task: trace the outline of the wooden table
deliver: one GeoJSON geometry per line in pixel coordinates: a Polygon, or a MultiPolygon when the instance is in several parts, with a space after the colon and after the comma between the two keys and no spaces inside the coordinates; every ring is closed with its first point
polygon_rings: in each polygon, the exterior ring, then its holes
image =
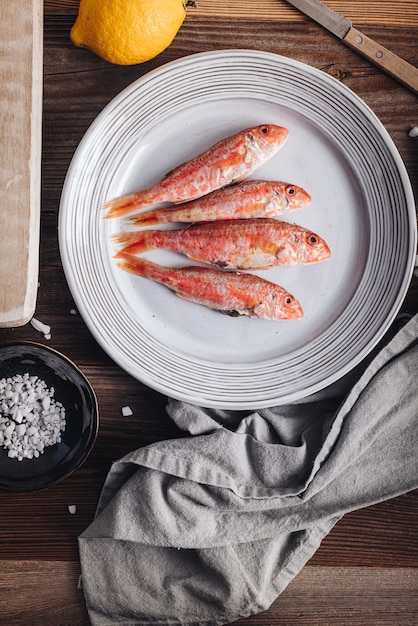
{"type": "MultiPolygon", "coordinates": [[[[83,626],[89,623],[82,593],[77,587],[79,572],[77,537],[92,521],[102,485],[111,462],[136,447],[180,435],[165,413],[166,398],[139,383],[115,365],[94,340],[75,307],[63,273],[57,239],[57,220],[61,189],[72,155],[87,128],[106,104],[126,86],[153,68],[191,53],[227,48],[259,49],[289,56],[327,72],[352,89],[374,110],[390,133],[403,159],[418,198],[418,140],[407,136],[411,127],[418,125],[418,97],[341,44],[338,40],[279,0],[266,0],[255,3],[251,0],[198,0],[199,9],[189,9],[188,16],[173,44],[157,58],[140,66],[114,67],[86,51],[74,48],[69,39],[69,31],[76,17],[77,0],[44,0],[44,83],[41,239],[39,289],[36,317],[53,328],[51,340],[47,340],[30,325],[0,330],[0,341],[30,340],[48,344],[74,360],[91,381],[98,397],[101,424],[96,446],[84,466],[63,482],[45,491],[26,495],[0,494],[0,623],[9,626],[83,626]],[[122,417],[121,406],[128,405],[134,410],[134,417],[122,417]],[[76,514],[69,514],[68,505],[76,504],[76,514]]],[[[236,623],[270,626],[279,625],[416,625],[418,621],[418,491],[345,516],[326,538],[314,557],[267,612],[236,623]]],[[[329,1],[330,6],[344,12],[366,33],[413,64],[418,66],[418,1],[329,1]]],[[[418,279],[414,277],[402,309],[411,313],[418,313],[418,279]]],[[[2,245],[7,245],[7,234],[2,232],[2,245]]]]}

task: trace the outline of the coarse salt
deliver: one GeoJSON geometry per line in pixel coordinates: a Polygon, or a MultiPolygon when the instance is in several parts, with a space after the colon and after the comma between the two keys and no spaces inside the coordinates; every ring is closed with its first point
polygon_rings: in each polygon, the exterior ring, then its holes
{"type": "Polygon", "coordinates": [[[123,408],[122,406],[121,412],[123,416],[129,416],[133,415],[133,413],[132,409],[128,406],[124,406],[123,408]]]}
{"type": "Polygon", "coordinates": [[[54,398],[55,391],[53,387],[48,388],[45,382],[37,377],[26,373],[0,379],[0,446],[7,450],[9,458],[13,458],[19,460],[37,458],[44,452],[45,448],[60,442],[62,433],[66,426],[65,410],[62,404],[54,398]]]}
{"type": "Polygon", "coordinates": [[[48,325],[33,317],[30,321],[31,324],[34,329],[43,334],[45,339],[50,339],[51,337],[51,327],[48,325]]]}

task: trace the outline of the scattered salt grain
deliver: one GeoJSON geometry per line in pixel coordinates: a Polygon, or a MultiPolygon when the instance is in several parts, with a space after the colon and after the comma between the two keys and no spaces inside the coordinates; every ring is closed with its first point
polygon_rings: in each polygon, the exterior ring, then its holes
{"type": "Polygon", "coordinates": [[[76,309],[72,308],[71,310],[70,308],[70,314],[72,315],[76,315],[77,313],[76,309]]]}
{"type": "Polygon", "coordinates": [[[409,136],[412,137],[417,137],[418,135],[418,126],[416,126],[412,128],[411,129],[409,132],[409,136]]]}
{"type": "Polygon", "coordinates": [[[133,415],[133,412],[129,406],[124,406],[123,408],[122,406],[121,412],[123,416],[129,416],[133,415]]]}
{"type": "Polygon", "coordinates": [[[51,337],[51,327],[48,325],[35,318],[31,318],[30,322],[34,329],[43,334],[45,339],[50,339],[51,337]]]}
{"type": "Polygon", "coordinates": [[[71,515],[74,515],[75,514],[77,509],[76,506],[77,505],[68,505],[68,510],[71,515]]]}

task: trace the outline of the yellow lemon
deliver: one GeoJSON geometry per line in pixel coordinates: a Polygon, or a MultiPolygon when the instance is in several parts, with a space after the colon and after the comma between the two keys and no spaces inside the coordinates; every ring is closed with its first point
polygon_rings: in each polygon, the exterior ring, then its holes
{"type": "Polygon", "coordinates": [[[87,48],[105,60],[114,64],[127,65],[142,63],[156,56],[169,46],[173,40],[184,20],[186,15],[185,8],[188,4],[188,0],[81,0],[77,18],[71,30],[70,37],[74,45],[87,48]]]}

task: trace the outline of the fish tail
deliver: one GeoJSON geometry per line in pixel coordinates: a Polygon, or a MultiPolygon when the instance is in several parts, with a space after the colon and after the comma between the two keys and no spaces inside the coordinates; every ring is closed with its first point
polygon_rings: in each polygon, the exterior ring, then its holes
{"type": "Polygon", "coordinates": [[[136,199],[137,194],[131,194],[133,195],[126,196],[109,201],[102,204],[100,208],[107,210],[105,217],[106,219],[123,216],[124,215],[131,212],[137,208],[136,199]]]}
{"type": "Polygon", "coordinates": [[[122,253],[135,254],[141,254],[153,248],[152,238],[149,234],[149,231],[144,231],[142,232],[123,232],[112,236],[113,241],[116,243],[127,244],[122,250],[115,255],[115,258],[121,258],[122,253]]]}
{"type": "Polygon", "coordinates": [[[130,232],[122,231],[120,232],[112,235],[111,238],[114,243],[119,244],[133,243],[140,235],[138,232],[130,232]]]}
{"type": "Polygon", "coordinates": [[[124,270],[142,277],[147,277],[152,269],[157,268],[156,264],[151,261],[145,259],[125,251],[121,251],[115,258],[117,259],[116,264],[119,267],[124,270]]]}
{"type": "Polygon", "coordinates": [[[125,251],[122,251],[116,261],[117,266],[122,269],[143,278],[147,278],[168,286],[171,289],[176,290],[172,280],[173,276],[173,270],[169,268],[159,265],[151,261],[125,251]]]}
{"type": "Polygon", "coordinates": [[[154,199],[155,194],[152,193],[152,189],[148,189],[129,195],[120,197],[106,202],[101,205],[101,208],[108,211],[104,217],[106,219],[123,216],[136,210],[138,210],[154,202],[155,198],[154,199]]]}
{"type": "Polygon", "coordinates": [[[155,209],[153,210],[147,211],[131,217],[127,218],[127,221],[132,225],[138,226],[142,227],[155,225],[169,222],[173,220],[167,219],[167,212],[162,209],[155,209]]]}

